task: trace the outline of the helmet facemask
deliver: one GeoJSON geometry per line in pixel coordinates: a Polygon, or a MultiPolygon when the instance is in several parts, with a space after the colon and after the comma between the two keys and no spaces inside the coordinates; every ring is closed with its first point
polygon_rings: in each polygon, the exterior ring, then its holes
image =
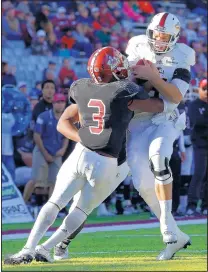
{"type": "Polygon", "coordinates": [[[122,59],[121,63],[123,63],[123,66],[122,66],[119,64],[118,66],[111,70],[113,75],[115,78],[115,79],[119,81],[120,80],[127,78],[129,74],[129,63],[127,59],[124,55],[120,54],[120,58],[122,59]]]}
{"type": "Polygon", "coordinates": [[[153,51],[158,54],[163,54],[168,52],[172,50],[177,41],[179,37],[180,33],[176,34],[178,35],[173,35],[164,31],[160,30],[155,30],[147,29],[146,35],[147,35],[150,46],[153,51]],[[156,40],[154,37],[154,31],[156,31],[158,33],[168,34],[170,36],[168,41],[164,41],[156,40]]]}

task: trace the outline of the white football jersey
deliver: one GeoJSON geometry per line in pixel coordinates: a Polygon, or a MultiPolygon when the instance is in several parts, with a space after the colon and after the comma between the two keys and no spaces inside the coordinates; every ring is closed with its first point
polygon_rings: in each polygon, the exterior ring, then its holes
{"type": "MultiPolygon", "coordinates": [[[[189,87],[189,83],[185,82],[182,77],[175,75],[182,70],[175,70],[181,68],[190,71],[190,67],[195,64],[195,51],[187,45],[180,43],[176,43],[174,49],[164,54],[157,54],[153,51],[152,51],[148,42],[148,39],[146,35],[139,35],[131,38],[128,43],[126,50],[127,57],[129,62],[130,66],[135,65],[139,60],[143,58],[152,62],[156,65],[159,71],[161,78],[168,82],[172,83],[178,87],[183,96],[183,98],[189,87]]],[[[155,91],[152,91],[149,93],[150,97],[155,96],[155,91]]],[[[173,111],[177,106],[177,104],[173,104],[173,111]]],[[[163,98],[161,94],[157,97],[163,98]]]]}

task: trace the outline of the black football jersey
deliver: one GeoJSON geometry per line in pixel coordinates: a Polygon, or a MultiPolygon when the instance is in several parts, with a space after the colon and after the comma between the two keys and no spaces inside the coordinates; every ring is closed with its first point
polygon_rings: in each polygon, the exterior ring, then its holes
{"type": "Polygon", "coordinates": [[[114,157],[118,158],[126,134],[126,130],[133,116],[133,112],[128,109],[128,106],[131,101],[135,99],[145,99],[149,98],[148,94],[140,87],[134,83],[127,80],[123,80],[105,84],[97,84],[87,77],[74,82],[71,86],[70,91],[70,100],[78,105],[79,112],[81,116],[81,126],[79,130],[79,134],[82,144],[93,151],[102,151],[114,157]]]}

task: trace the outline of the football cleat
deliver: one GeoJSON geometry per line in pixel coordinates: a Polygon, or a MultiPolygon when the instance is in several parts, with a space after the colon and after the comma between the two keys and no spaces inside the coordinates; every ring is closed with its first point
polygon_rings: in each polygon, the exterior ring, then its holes
{"type": "Polygon", "coordinates": [[[12,255],[13,256],[8,257],[4,260],[4,264],[10,265],[27,264],[32,262],[35,254],[35,251],[32,250],[27,248],[23,248],[21,251],[16,254],[12,255]]]}
{"type": "Polygon", "coordinates": [[[53,261],[53,260],[50,255],[50,251],[46,250],[42,245],[40,245],[36,247],[35,252],[35,260],[38,262],[48,262],[52,263],[53,261]]]}
{"type": "Polygon", "coordinates": [[[180,232],[179,236],[178,234],[178,239],[177,243],[171,244],[167,244],[166,248],[162,251],[160,253],[157,257],[156,259],[161,261],[164,260],[169,260],[173,258],[176,253],[180,250],[184,248],[184,249],[191,245],[191,241],[190,237],[186,234],[182,232],[180,232]]]}
{"type": "Polygon", "coordinates": [[[55,246],[54,249],[54,260],[55,260],[59,261],[58,260],[66,259],[70,258],[68,256],[68,249],[67,245],[66,247],[62,247],[61,245],[59,246],[55,246]]]}

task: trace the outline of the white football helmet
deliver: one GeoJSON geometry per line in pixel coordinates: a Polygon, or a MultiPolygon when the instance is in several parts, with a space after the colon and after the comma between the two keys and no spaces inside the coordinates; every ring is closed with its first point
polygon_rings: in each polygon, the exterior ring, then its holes
{"type": "Polygon", "coordinates": [[[149,24],[147,29],[146,34],[148,38],[148,41],[153,51],[158,54],[165,53],[171,51],[176,43],[179,37],[180,33],[180,23],[177,17],[171,13],[163,12],[164,13],[159,13],[154,16],[149,24]],[[162,35],[159,33],[168,34],[169,36],[169,40],[167,41],[162,41],[155,38],[155,34],[160,35],[162,35]]]}

